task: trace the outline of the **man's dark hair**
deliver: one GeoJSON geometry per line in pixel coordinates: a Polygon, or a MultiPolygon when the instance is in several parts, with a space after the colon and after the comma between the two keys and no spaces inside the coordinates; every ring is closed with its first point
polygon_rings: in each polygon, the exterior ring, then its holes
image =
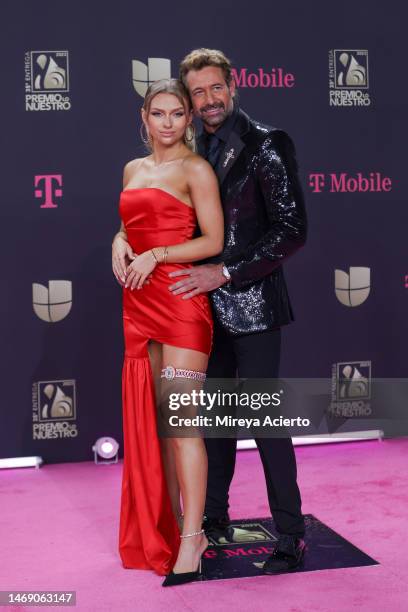
{"type": "Polygon", "coordinates": [[[228,86],[230,85],[232,78],[232,67],[231,62],[222,51],[218,50],[204,48],[200,48],[191,51],[181,62],[179,72],[179,78],[186,87],[186,77],[189,71],[194,70],[198,71],[207,66],[212,66],[220,68],[223,72],[225,80],[228,86]]]}

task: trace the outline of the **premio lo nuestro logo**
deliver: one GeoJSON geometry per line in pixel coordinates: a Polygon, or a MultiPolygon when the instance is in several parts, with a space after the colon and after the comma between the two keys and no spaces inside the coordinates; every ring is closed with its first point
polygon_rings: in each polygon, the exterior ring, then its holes
{"type": "Polygon", "coordinates": [[[329,51],[329,100],[330,106],[343,107],[356,106],[368,107],[371,103],[369,91],[368,51],[359,49],[335,49],[329,51]]]}
{"type": "Polygon", "coordinates": [[[33,291],[33,309],[37,316],[42,320],[49,323],[63,320],[67,316],[71,309],[72,303],[72,282],[64,280],[50,280],[47,287],[38,283],[33,283],[32,287],[33,291]]]}
{"type": "Polygon", "coordinates": [[[76,391],[75,380],[54,380],[50,381],[40,381],[33,383],[32,389],[33,429],[33,439],[40,440],[59,438],[70,438],[78,436],[78,431],[76,422],[76,391]]]}
{"type": "Polygon", "coordinates": [[[371,361],[351,361],[333,364],[332,369],[332,400],[328,410],[330,415],[344,418],[370,416],[373,411],[370,404],[372,379],[371,374],[371,361]]]}
{"type": "Polygon", "coordinates": [[[370,399],[371,371],[371,361],[365,361],[363,362],[345,362],[336,364],[336,395],[335,399],[338,401],[348,400],[354,398],[361,398],[370,399]]]}
{"type": "Polygon", "coordinates": [[[148,58],[148,64],[138,60],[132,60],[132,77],[133,85],[136,91],[140,96],[144,97],[146,93],[148,86],[155,81],[171,77],[171,63],[170,59],[160,58],[148,58]]]}
{"type": "Polygon", "coordinates": [[[364,267],[350,267],[348,273],[338,269],[335,270],[335,292],[336,296],[341,303],[346,306],[353,307],[361,305],[368,297],[370,292],[370,268],[364,267]]]}
{"type": "Polygon", "coordinates": [[[69,110],[71,107],[71,102],[68,95],[69,89],[69,63],[68,50],[59,51],[30,51],[25,53],[25,88],[26,110],[31,111],[69,110]]]}

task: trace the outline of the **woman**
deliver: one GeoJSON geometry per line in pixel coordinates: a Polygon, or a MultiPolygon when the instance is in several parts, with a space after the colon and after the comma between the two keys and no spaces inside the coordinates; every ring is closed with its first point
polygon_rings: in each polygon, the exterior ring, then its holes
{"type": "Polygon", "coordinates": [[[193,262],[221,253],[223,246],[223,218],[217,180],[211,166],[195,152],[193,116],[187,91],[177,79],[163,79],[154,83],[148,88],[142,109],[142,120],[151,154],[144,158],[134,160],[125,165],[120,205],[121,227],[113,242],[113,272],[123,286],[123,311],[125,350],[122,380],[124,435],[124,461],[120,521],[119,548],[124,568],[152,568],[159,574],[167,574],[163,586],[191,581],[197,577],[201,568],[201,555],[209,544],[201,527],[204,509],[207,475],[207,457],[202,437],[171,437],[158,439],[155,411],[164,404],[175,383],[188,384],[190,390],[202,386],[212,345],[213,323],[207,294],[199,294],[186,299],[186,295],[172,295],[168,288],[173,281],[168,275],[170,271],[193,266],[193,262]],[[197,222],[201,232],[200,237],[192,238],[197,222]],[[184,519],[181,514],[180,494],[182,499],[184,519]]]}

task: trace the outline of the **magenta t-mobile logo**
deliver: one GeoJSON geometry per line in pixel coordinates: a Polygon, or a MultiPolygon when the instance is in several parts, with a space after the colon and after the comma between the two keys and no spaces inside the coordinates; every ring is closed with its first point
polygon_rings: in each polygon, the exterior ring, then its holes
{"type": "Polygon", "coordinates": [[[321,173],[309,173],[309,185],[314,193],[320,193],[328,187],[330,192],[351,193],[363,193],[367,192],[372,193],[392,191],[392,181],[390,177],[384,175],[380,172],[375,172],[364,173],[360,172],[353,174],[346,172],[336,173],[332,172],[327,174],[321,173]]]}
{"type": "Polygon", "coordinates": [[[36,175],[35,178],[35,197],[45,199],[40,208],[55,208],[58,206],[53,202],[53,198],[62,196],[62,175],[36,175]],[[40,188],[36,187],[40,186],[40,188]]]}
{"type": "Polygon", "coordinates": [[[322,173],[313,173],[309,174],[309,185],[312,189],[313,192],[317,193],[321,193],[325,185],[325,175],[322,173]]]}

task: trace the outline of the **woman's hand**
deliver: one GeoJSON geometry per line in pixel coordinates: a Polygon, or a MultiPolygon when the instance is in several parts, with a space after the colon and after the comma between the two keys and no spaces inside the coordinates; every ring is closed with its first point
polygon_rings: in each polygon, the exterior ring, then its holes
{"type": "Polygon", "coordinates": [[[114,238],[112,245],[112,266],[113,272],[118,282],[124,287],[126,280],[126,270],[129,263],[131,261],[138,255],[134,252],[122,233],[118,232],[114,238]]]}
{"type": "Polygon", "coordinates": [[[152,252],[149,250],[137,255],[127,267],[126,274],[126,282],[125,286],[133,290],[134,288],[141,289],[144,283],[148,283],[148,279],[157,264],[153,256],[152,252]]]}

